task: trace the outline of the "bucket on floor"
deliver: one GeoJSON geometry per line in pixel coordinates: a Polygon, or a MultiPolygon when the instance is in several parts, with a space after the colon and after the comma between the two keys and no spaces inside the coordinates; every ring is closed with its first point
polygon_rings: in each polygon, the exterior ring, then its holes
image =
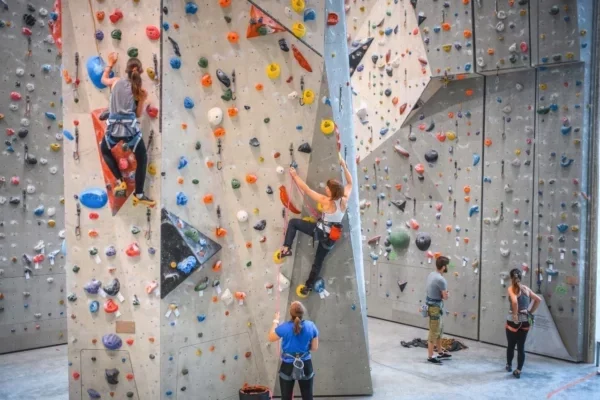
{"type": "Polygon", "coordinates": [[[247,385],[240,389],[239,394],[239,400],[271,400],[271,393],[268,387],[258,385],[252,386],[247,385]]]}

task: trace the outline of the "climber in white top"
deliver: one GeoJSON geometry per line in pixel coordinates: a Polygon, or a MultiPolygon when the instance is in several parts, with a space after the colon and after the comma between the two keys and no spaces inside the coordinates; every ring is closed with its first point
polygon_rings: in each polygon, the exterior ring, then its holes
{"type": "Polygon", "coordinates": [[[328,179],[324,195],[313,190],[298,176],[294,168],[290,168],[290,174],[300,190],[313,200],[321,205],[323,213],[321,219],[315,223],[298,219],[290,219],[287,229],[284,244],[280,251],[279,256],[283,258],[292,255],[291,247],[298,230],[317,239],[319,243],[309,277],[301,291],[302,295],[307,295],[312,288],[321,271],[323,260],[341,235],[342,223],[347,207],[348,199],[352,189],[352,179],[345,162],[340,156],[340,163],[347,183],[344,187],[337,179],[328,179]]]}

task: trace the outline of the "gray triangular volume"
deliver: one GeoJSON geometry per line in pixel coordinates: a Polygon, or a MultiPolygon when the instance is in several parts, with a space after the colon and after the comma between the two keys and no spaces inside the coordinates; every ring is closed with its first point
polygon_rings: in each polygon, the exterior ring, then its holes
{"type": "Polygon", "coordinates": [[[368,38],[368,39],[361,41],[355,48],[351,50],[349,55],[350,77],[359,65],[367,51],[374,39],[375,38],[368,38]]]}
{"type": "Polygon", "coordinates": [[[161,298],[163,298],[181,284],[185,279],[196,271],[201,269],[206,262],[221,250],[222,246],[214,241],[185,221],[163,208],[161,214],[161,298]],[[197,261],[195,267],[186,273],[176,268],[171,267],[171,263],[178,263],[190,257],[194,257],[197,261]]]}

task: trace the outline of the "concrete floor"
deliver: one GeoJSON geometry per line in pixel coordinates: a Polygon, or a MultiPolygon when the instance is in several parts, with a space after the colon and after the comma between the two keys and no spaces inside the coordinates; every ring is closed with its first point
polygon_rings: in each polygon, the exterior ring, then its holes
{"type": "MultiPolygon", "coordinates": [[[[375,393],[373,397],[352,397],[353,400],[439,399],[452,400],[512,399],[600,400],[600,376],[596,375],[596,368],[590,365],[574,364],[528,354],[521,380],[517,380],[504,371],[505,348],[463,340],[469,349],[456,353],[453,360],[439,366],[429,364],[425,361],[426,349],[407,349],[399,345],[401,340],[409,341],[415,338],[426,338],[426,331],[419,329],[369,318],[369,334],[372,374],[375,393]]],[[[66,346],[55,347],[0,356],[0,400],[67,400],[67,365],[66,346]]]]}

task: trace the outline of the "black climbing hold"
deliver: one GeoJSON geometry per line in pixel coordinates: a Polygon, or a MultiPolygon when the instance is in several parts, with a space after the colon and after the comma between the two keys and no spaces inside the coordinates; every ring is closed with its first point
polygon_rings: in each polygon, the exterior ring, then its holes
{"type": "Polygon", "coordinates": [[[391,96],[392,93],[391,88],[390,90],[389,88],[385,90],[384,93],[387,97],[391,96]]]}
{"type": "Polygon", "coordinates": [[[422,251],[424,251],[428,250],[431,244],[431,236],[427,233],[419,233],[416,238],[415,243],[418,249],[422,251]]]}
{"type": "Polygon", "coordinates": [[[402,202],[392,200],[391,203],[403,212],[405,211],[406,203],[406,201],[402,201],[402,202]]]}
{"type": "Polygon", "coordinates": [[[430,150],[426,152],[424,156],[425,160],[429,163],[433,163],[437,162],[438,158],[438,152],[435,150],[430,150]]]}
{"type": "Polygon", "coordinates": [[[27,154],[26,160],[25,160],[28,165],[36,165],[37,163],[37,158],[35,156],[27,154]]]}
{"type": "Polygon", "coordinates": [[[273,188],[272,190],[271,186],[267,186],[266,191],[267,194],[273,194],[273,188]]]}
{"type": "Polygon", "coordinates": [[[260,144],[259,140],[255,137],[252,137],[249,142],[250,146],[255,147],[259,147],[260,145],[260,144]]]}
{"type": "Polygon", "coordinates": [[[134,395],[134,393],[130,391],[126,393],[126,395],[128,398],[132,398],[134,395]]]}
{"type": "Polygon", "coordinates": [[[312,149],[309,143],[303,143],[298,147],[298,151],[303,153],[310,154],[312,151],[312,149]]]}
{"type": "Polygon", "coordinates": [[[195,149],[198,150],[202,149],[201,148],[201,142],[199,141],[197,141],[195,145],[195,149]]]}
{"type": "Polygon", "coordinates": [[[261,220],[253,226],[254,229],[260,231],[264,230],[266,227],[267,221],[265,220],[261,220]]]}
{"type": "Polygon", "coordinates": [[[168,15],[168,9],[165,5],[162,9],[162,10],[165,15],[168,15]]]}
{"type": "Polygon", "coordinates": [[[149,358],[153,360],[154,358],[155,360],[155,355],[153,354],[151,354],[150,353],[149,358]]]}
{"type": "Polygon", "coordinates": [[[290,50],[286,41],[285,38],[282,38],[278,41],[280,49],[285,52],[289,52],[289,50],[290,50]]]}
{"type": "Polygon", "coordinates": [[[226,22],[227,23],[231,23],[232,20],[231,17],[227,16],[224,16],[224,18],[226,22]]]}
{"type": "Polygon", "coordinates": [[[91,361],[94,362],[97,360],[96,357],[91,357],[91,361]]]}
{"type": "MultiPolygon", "coordinates": [[[[393,75],[393,68],[391,66],[387,66],[385,70],[387,75],[390,77],[394,76],[393,75]]],[[[391,95],[391,90],[390,93],[391,95]]]]}
{"type": "Polygon", "coordinates": [[[27,25],[31,27],[35,25],[36,21],[36,19],[33,15],[29,14],[24,14],[23,16],[23,20],[25,23],[27,25]]]}
{"type": "Polygon", "coordinates": [[[175,54],[179,57],[181,57],[180,49],[178,43],[173,39],[169,36],[168,35],[168,39],[171,43],[175,54]]]}
{"type": "Polygon", "coordinates": [[[398,285],[400,289],[401,292],[403,292],[407,285],[407,282],[400,283],[402,282],[398,281],[398,285]]]}
{"type": "Polygon", "coordinates": [[[425,15],[421,14],[418,17],[418,24],[419,26],[428,18],[425,15]]]}
{"type": "Polygon", "coordinates": [[[109,295],[112,296],[116,296],[118,293],[120,289],[120,284],[119,279],[115,278],[108,284],[104,286],[104,292],[109,295]]]}
{"type": "Polygon", "coordinates": [[[250,106],[246,105],[244,107],[245,110],[249,110],[252,108],[250,106]]]}
{"type": "Polygon", "coordinates": [[[555,5],[550,8],[549,13],[552,15],[558,15],[560,11],[560,10],[559,6],[555,5]]]}
{"type": "Polygon", "coordinates": [[[412,8],[416,8],[417,2],[417,0],[410,0],[410,4],[414,7],[412,8]]]}
{"type": "Polygon", "coordinates": [[[231,86],[231,81],[230,79],[225,72],[218,68],[216,72],[217,78],[222,84],[228,88],[231,86]]]}
{"type": "Polygon", "coordinates": [[[28,129],[24,128],[20,128],[18,132],[18,134],[19,138],[23,139],[27,136],[29,132],[28,129]]]}
{"type": "Polygon", "coordinates": [[[87,389],[88,396],[92,399],[100,399],[101,397],[100,392],[99,394],[96,390],[89,388],[91,389],[87,389]]]}
{"type": "Polygon", "coordinates": [[[19,205],[20,203],[20,198],[18,197],[11,197],[9,201],[10,204],[15,205],[19,205]]]}
{"type": "Polygon", "coordinates": [[[375,54],[371,57],[373,63],[376,64],[379,58],[379,56],[375,54]]]}
{"type": "Polygon", "coordinates": [[[186,386],[182,386],[184,387],[180,387],[182,388],[179,390],[184,391],[186,390],[186,386]]]}
{"type": "Polygon", "coordinates": [[[187,375],[189,373],[188,369],[184,368],[182,371],[182,375],[187,375]]]}
{"type": "Polygon", "coordinates": [[[119,370],[115,368],[111,368],[113,369],[106,369],[105,372],[105,377],[108,383],[114,385],[118,384],[119,383],[118,378],[119,374],[119,370]]]}

